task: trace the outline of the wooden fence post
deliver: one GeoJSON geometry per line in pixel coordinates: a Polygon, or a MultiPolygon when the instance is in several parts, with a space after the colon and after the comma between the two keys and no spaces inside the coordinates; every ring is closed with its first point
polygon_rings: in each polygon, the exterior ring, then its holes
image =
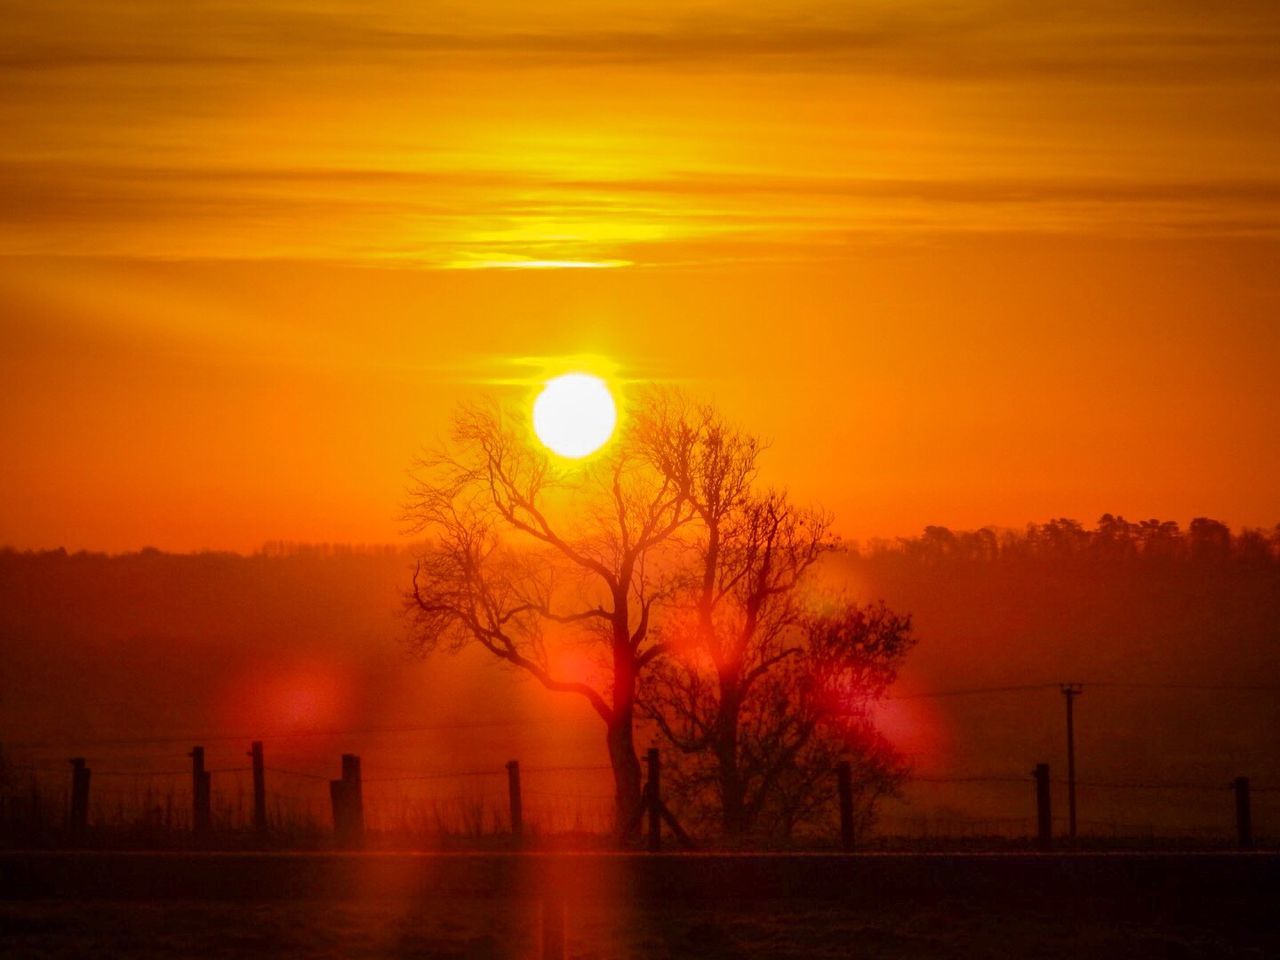
{"type": "Polygon", "coordinates": [[[342,779],[329,781],[335,831],[340,844],[347,847],[358,847],[362,844],[364,829],[363,804],[360,757],[345,753],[342,757],[342,779]]]}
{"type": "Polygon", "coordinates": [[[346,843],[348,817],[345,788],[345,780],[329,780],[333,824],[335,836],[340,846],[346,843]]]}
{"type": "Polygon", "coordinates": [[[507,762],[510,814],[511,830],[513,838],[518,844],[523,838],[522,798],[519,761],[514,759],[507,762]]]}
{"type": "Polygon", "coordinates": [[[1237,844],[1240,850],[1251,850],[1254,846],[1251,816],[1250,793],[1250,778],[1241,776],[1235,779],[1232,786],[1235,793],[1235,804],[1237,835],[1237,844]]]}
{"type": "Polygon", "coordinates": [[[251,745],[250,754],[252,765],[254,814],[254,828],[260,840],[267,834],[267,820],[265,778],[264,754],[262,741],[254,741],[251,745]]]}
{"type": "Polygon", "coordinates": [[[44,811],[38,784],[33,780],[30,790],[31,798],[31,816],[33,836],[39,836],[43,833],[44,825],[44,811]]]}
{"type": "Polygon", "coordinates": [[[853,808],[852,769],[850,761],[840,761],[837,767],[837,771],[841,832],[841,841],[842,849],[846,852],[851,852],[855,846],[853,808]]]}
{"type": "Polygon", "coordinates": [[[188,755],[192,760],[193,808],[193,832],[200,837],[207,837],[211,829],[211,774],[205,770],[204,748],[196,745],[188,755]]]}
{"type": "Polygon", "coordinates": [[[1052,843],[1051,796],[1050,783],[1050,769],[1048,764],[1042,763],[1036,765],[1033,772],[1036,782],[1037,832],[1039,849],[1046,850],[1051,849],[1052,843]]]}
{"type": "Polygon", "coordinates": [[[85,759],[77,757],[70,760],[72,767],[72,784],[69,817],[69,832],[73,842],[82,843],[87,833],[90,778],[90,771],[87,767],[85,759]]]}
{"type": "Polygon", "coordinates": [[[364,826],[364,816],[361,761],[358,755],[344,754],[342,760],[343,780],[348,783],[348,793],[352,821],[351,834],[354,845],[358,846],[363,842],[364,826]]]}
{"type": "Polygon", "coordinates": [[[648,780],[646,785],[649,825],[648,850],[656,853],[661,847],[661,815],[660,782],[660,764],[658,748],[650,748],[647,753],[648,780]]]}

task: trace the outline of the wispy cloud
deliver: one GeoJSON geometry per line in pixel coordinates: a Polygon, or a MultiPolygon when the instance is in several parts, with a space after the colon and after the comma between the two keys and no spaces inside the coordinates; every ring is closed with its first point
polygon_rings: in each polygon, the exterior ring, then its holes
{"type": "Polygon", "coordinates": [[[0,120],[8,134],[0,149],[0,254],[339,259],[434,267],[512,269],[592,268],[682,262],[720,243],[727,257],[826,256],[852,238],[983,232],[1230,236],[1280,234],[1280,144],[1269,129],[1280,64],[1280,6],[1252,0],[1212,9],[1182,1],[1150,6],[1138,0],[1035,7],[982,0],[943,5],[919,2],[705,3],[692,9],[614,2],[592,5],[367,4],[356,10],[324,2],[171,4],[141,0],[69,0],[59,4],[27,3],[0,25],[0,120]]]}
{"type": "Polygon", "coordinates": [[[519,171],[476,172],[440,170],[117,167],[0,162],[0,223],[6,227],[0,251],[180,257],[365,259],[458,269],[599,269],[678,260],[695,244],[712,240],[763,253],[782,243],[792,250],[808,245],[816,253],[861,235],[985,232],[1085,232],[1128,235],[1280,235],[1280,179],[1154,181],[1133,179],[896,178],[810,177],[694,172],[642,178],[564,178],[519,171]]]}
{"type": "Polygon", "coordinates": [[[439,59],[456,59],[471,67],[548,67],[653,66],[738,71],[835,71],[938,78],[1048,78],[1146,83],[1192,83],[1211,79],[1274,76],[1279,72],[1280,17],[1274,4],[1251,0],[1212,10],[1170,4],[1158,11],[1133,3],[1059,5],[1051,12],[1010,4],[812,4],[797,10],[791,5],[724,5],[717,15],[679,16],[652,4],[644,16],[612,14],[608,7],[577,18],[532,15],[529,9],[512,8],[509,15],[457,30],[457,18],[377,3],[339,12],[321,5],[174,5],[155,2],[27,4],[25,25],[0,33],[0,70],[61,70],[79,68],[284,65],[321,59],[331,62],[412,58],[429,68],[439,59]]]}

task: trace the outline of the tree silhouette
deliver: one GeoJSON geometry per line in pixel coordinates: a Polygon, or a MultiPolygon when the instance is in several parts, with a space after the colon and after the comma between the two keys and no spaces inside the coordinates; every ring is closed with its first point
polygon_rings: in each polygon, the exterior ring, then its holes
{"type": "Polygon", "coordinates": [[[872,742],[863,729],[855,739],[848,721],[854,716],[867,729],[866,698],[881,695],[908,645],[909,623],[881,611],[869,616],[854,604],[834,601],[805,580],[821,556],[837,547],[827,515],[794,506],[783,492],[753,490],[760,441],[726,425],[710,406],[690,408],[671,403],[652,409],[640,428],[649,455],[674,485],[687,490],[697,516],[694,556],[672,618],[663,627],[672,637],[671,656],[656,664],[644,680],[643,697],[648,712],[685,756],[674,781],[696,805],[710,791],[723,833],[733,838],[752,830],[770,807],[786,831],[800,818],[818,777],[830,778],[834,752],[872,742]],[[672,438],[694,437],[693,443],[671,447],[672,438]]]}
{"type": "Polygon", "coordinates": [[[1273,529],[1241,528],[1234,532],[1223,522],[1202,516],[1192,519],[1185,533],[1176,521],[1153,519],[1131,522],[1120,515],[1105,512],[1092,530],[1074,520],[1063,518],[1027,525],[1025,533],[989,528],[973,531],[952,531],[944,527],[927,526],[918,537],[901,537],[891,544],[884,541],[871,541],[864,552],[872,556],[896,555],[916,563],[937,565],[1031,558],[1060,562],[1069,560],[1171,563],[1187,561],[1223,564],[1242,560],[1259,566],[1280,561],[1280,524],[1273,529]]]}
{"type": "Polygon", "coordinates": [[[1200,561],[1213,560],[1221,560],[1230,555],[1232,540],[1230,529],[1220,521],[1198,516],[1191,521],[1187,535],[1187,541],[1192,559],[1200,561]]]}
{"type": "Polygon", "coordinates": [[[883,603],[862,605],[837,596],[829,599],[823,609],[810,613],[801,624],[802,651],[764,679],[759,695],[758,718],[748,724],[750,765],[763,771],[758,825],[786,839],[799,824],[834,821],[836,784],[832,771],[840,760],[852,763],[857,825],[864,828],[873,818],[878,799],[897,790],[908,774],[906,761],[875,726],[873,709],[893,682],[908,651],[914,645],[910,617],[893,613],[883,603]]]}
{"type": "MultiPolygon", "coordinates": [[[[531,441],[528,425],[519,414],[492,404],[463,408],[455,418],[449,447],[420,463],[406,513],[411,530],[428,538],[417,562],[407,606],[414,622],[413,645],[421,652],[477,644],[501,660],[532,675],[548,690],[584,697],[603,720],[615,787],[616,824],[623,833],[634,823],[641,799],[641,772],[634,744],[636,689],[641,673],[665,650],[652,631],[656,605],[671,592],[668,552],[675,534],[694,517],[688,491],[670,475],[655,468],[631,430],[623,430],[604,453],[580,465],[557,461],[531,441]],[[548,632],[590,644],[599,655],[600,677],[566,676],[556,668],[548,646],[548,632]]],[[[695,436],[667,437],[670,456],[685,458],[695,436]]]]}
{"type": "Polygon", "coordinates": [[[871,706],[884,695],[912,643],[909,618],[895,615],[882,606],[863,606],[845,599],[828,600],[828,609],[815,612],[793,597],[781,604],[790,610],[766,615],[768,626],[742,629],[749,615],[742,616],[724,639],[667,657],[646,677],[642,698],[668,738],[683,751],[683,760],[672,778],[687,805],[703,816],[712,814],[728,838],[764,831],[787,838],[800,823],[828,818],[835,812],[833,771],[838,760],[854,763],[862,820],[869,819],[876,798],[894,790],[905,776],[906,766],[875,727],[871,706]]]}
{"type": "Polygon", "coordinates": [[[755,490],[760,440],[728,426],[712,407],[692,405],[675,393],[653,390],[635,398],[627,426],[604,453],[576,465],[554,459],[530,441],[523,416],[494,404],[464,408],[455,419],[449,447],[421,463],[407,512],[411,530],[425,535],[407,602],[414,623],[413,644],[422,653],[477,644],[499,659],[532,675],[549,690],[583,696],[603,719],[614,780],[618,829],[625,834],[637,821],[642,785],[633,736],[639,692],[645,691],[645,708],[671,742],[691,758],[687,772],[711,765],[721,825],[732,836],[750,829],[771,805],[795,822],[799,800],[783,801],[824,752],[874,740],[867,735],[866,697],[881,694],[909,643],[907,621],[806,592],[808,572],[836,543],[824,513],[795,507],[782,492],[755,490]],[[555,665],[554,648],[569,641],[587,641],[599,655],[599,676],[568,676],[555,665]]]}

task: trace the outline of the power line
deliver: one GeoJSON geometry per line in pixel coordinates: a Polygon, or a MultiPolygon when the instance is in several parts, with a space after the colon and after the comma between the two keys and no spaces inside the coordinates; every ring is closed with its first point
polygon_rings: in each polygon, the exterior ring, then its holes
{"type": "Polygon", "coordinates": [[[300,771],[296,771],[280,768],[266,766],[263,770],[282,775],[289,776],[320,781],[334,779],[330,775],[316,774],[300,771]]]}
{"type": "MultiPolygon", "coordinates": [[[[218,733],[191,733],[158,737],[103,738],[91,740],[70,739],[31,741],[6,741],[7,746],[22,748],[49,748],[111,746],[135,746],[265,740],[283,740],[316,737],[337,737],[363,735],[398,734],[521,726],[562,722],[552,718],[514,718],[377,726],[343,729],[276,731],[226,734],[218,733]]],[[[1280,693],[1280,685],[1271,684],[1199,683],[1123,681],[1086,681],[1082,685],[1094,688],[1176,690],[1230,692],[1280,693]]],[[[890,701],[946,698],[1060,689],[1061,684],[1056,682],[961,688],[888,695],[883,699],[890,701]]]]}
{"type": "Polygon", "coordinates": [[[27,748],[60,748],[68,746],[118,746],[264,740],[275,740],[314,737],[332,737],[375,734],[411,733],[495,727],[507,727],[561,722],[551,718],[521,718],[442,722],[428,724],[337,729],[224,734],[187,734],[158,737],[120,738],[89,740],[74,739],[35,741],[4,741],[7,746],[27,748]]]}
{"type": "Polygon", "coordinates": [[[1021,777],[1003,776],[984,776],[962,777],[910,777],[908,782],[921,783],[948,784],[955,783],[1011,783],[1026,784],[1032,782],[1031,775],[1021,777]]]}
{"type": "MultiPolygon", "coordinates": [[[[1077,786],[1093,788],[1110,789],[1169,790],[1192,790],[1219,791],[1231,789],[1231,785],[1227,783],[1214,784],[1196,783],[1111,782],[1089,781],[1077,781],[1077,786]]],[[[1064,784],[1064,780],[1054,779],[1053,783],[1064,784]]]]}
{"type": "Polygon", "coordinates": [[[1142,689],[1219,691],[1280,693],[1280,685],[1262,684],[1215,684],[1170,682],[1166,683],[1114,681],[1091,682],[1085,681],[1085,685],[1096,688],[1117,688],[1142,689]]]}
{"type": "MultiPolygon", "coordinates": [[[[1184,690],[1280,693],[1280,685],[1256,684],[1212,684],[1167,682],[1087,681],[1078,684],[1093,688],[1184,690]]],[[[1061,689],[1061,683],[1028,684],[966,688],[887,695],[884,700],[899,700],[930,699],[1053,689],[1061,689]]]]}
{"type": "Polygon", "coordinates": [[[481,770],[446,772],[433,772],[420,774],[384,777],[364,777],[363,781],[367,783],[376,782],[404,782],[475,777],[496,776],[505,776],[505,770],[493,769],[491,770],[481,770]]]}
{"type": "Polygon", "coordinates": [[[884,699],[891,700],[928,699],[977,695],[993,693],[1005,693],[1057,688],[1059,684],[1053,683],[1032,684],[975,688],[968,688],[894,695],[888,696],[884,699]]]}

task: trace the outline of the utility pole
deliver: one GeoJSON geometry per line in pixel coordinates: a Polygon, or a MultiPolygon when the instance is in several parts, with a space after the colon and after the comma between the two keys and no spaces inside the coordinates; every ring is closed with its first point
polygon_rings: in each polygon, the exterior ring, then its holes
{"type": "Polygon", "coordinates": [[[1073,705],[1074,698],[1082,694],[1083,686],[1078,683],[1063,683],[1061,688],[1066,704],[1068,783],[1068,835],[1070,842],[1074,844],[1077,834],[1076,794],[1073,705]]]}

